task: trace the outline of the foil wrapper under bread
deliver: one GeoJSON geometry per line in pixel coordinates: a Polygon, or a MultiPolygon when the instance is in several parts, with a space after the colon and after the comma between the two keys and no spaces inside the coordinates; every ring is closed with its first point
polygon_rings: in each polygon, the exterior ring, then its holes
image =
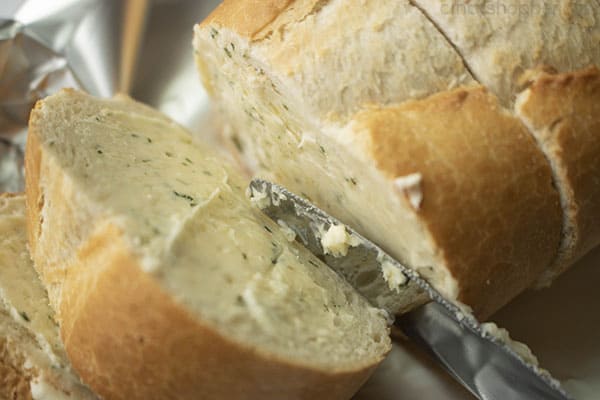
{"type": "MultiPolygon", "coordinates": [[[[29,113],[36,101],[65,87],[79,88],[97,96],[107,97],[122,92],[159,109],[189,129],[203,140],[214,140],[218,128],[212,115],[207,94],[202,87],[194,65],[191,43],[193,25],[203,19],[220,1],[212,0],[1,0],[0,5],[0,191],[23,191],[23,157],[29,113]]],[[[388,358],[362,390],[355,396],[356,400],[419,398],[424,400],[444,398],[450,400],[467,398],[469,394],[411,344],[400,340],[388,358]]],[[[593,349],[577,351],[578,359],[568,359],[564,368],[569,374],[559,377],[568,382],[568,388],[582,388],[578,393],[598,393],[592,388],[599,387],[600,374],[593,375],[589,371],[600,371],[600,345],[593,349]],[[578,371],[585,371],[586,380],[578,380],[578,371]],[[584,359],[584,354],[591,354],[594,359],[584,359]]],[[[534,328],[537,323],[514,322],[510,304],[499,317],[521,330],[534,328]]],[[[545,358],[557,363],[550,350],[539,343],[528,343],[551,353],[540,355],[543,365],[545,358]]],[[[555,337],[557,345],[569,341],[568,330],[560,329],[562,337],[555,337]]],[[[557,289],[551,288],[540,296],[550,298],[553,289],[562,296],[567,296],[559,283],[557,289]]],[[[599,327],[587,317],[583,323],[587,333],[599,327]]],[[[531,307],[518,303],[514,312],[524,309],[533,314],[531,307]]],[[[587,268],[581,280],[592,281],[587,276],[597,269],[587,268]]],[[[565,275],[562,281],[582,273],[581,269],[565,275]]],[[[546,335],[528,335],[534,338],[553,336],[551,331],[546,335]]],[[[569,347],[576,350],[578,343],[570,341],[569,347]]],[[[439,347],[448,346],[441,337],[439,347]]],[[[591,341],[579,341],[588,347],[591,341]]],[[[570,321],[572,328],[578,323],[570,321]]]]}
{"type": "Polygon", "coordinates": [[[193,25],[203,18],[217,5],[219,1],[163,0],[4,0],[0,5],[0,192],[23,190],[23,152],[29,113],[36,101],[65,87],[79,88],[97,96],[110,97],[117,93],[124,93],[159,109],[206,140],[217,137],[213,131],[217,128],[210,111],[208,97],[202,87],[194,65],[191,45],[193,25]]]}

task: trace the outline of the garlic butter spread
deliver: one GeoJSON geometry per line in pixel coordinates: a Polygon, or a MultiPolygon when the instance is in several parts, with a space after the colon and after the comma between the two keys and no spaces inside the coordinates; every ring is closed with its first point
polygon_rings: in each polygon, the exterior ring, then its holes
{"type": "Polygon", "coordinates": [[[160,257],[169,251],[173,243],[187,223],[213,202],[218,201],[220,193],[231,190],[235,183],[229,182],[229,173],[217,157],[198,150],[192,143],[192,139],[184,129],[156,113],[129,112],[111,107],[106,107],[86,117],[69,121],[77,135],[76,140],[61,136],[65,133],[46,133],[45,147],[59,167],[69,169],[69,178],[80,191],[97,204],[108,204],[109,208],[103,210],[107,217],[127,232],[133,249],[143,248],[142,267],[147,271],[155,271],[160,268],[160,257]]]}
{"type": "Polygon", "coordinates": [[[523,343],[516,341],[511,338],[509,333],[506,329],[498,327],[495,323],[491,322],[481,324],[482,330],[491,336],[495,337],[503,343],[507,345],[525,361],[529,364],[534,366],[538,366],[539,364],[537,357],[534,355],[529,347],[523,343]]]}
{"type": "Polygon", "coordinates": [[[322,226],[319,231],[321,244],[326,255],[327,253],[337,257],[346,256],[350,247],[354,247],[360,245],[360,240],[347,232],[344,225],[331,225],[326,231],[322,226]]]}
{"type": "Polygon", "coordinates": [[[407,281],[407,277],[395,266],[391,262],[387,261],[383,261],[381,264],[382,273],[384,278],[388,284],[390,290],[400,291],[400,286],[403,286],[407,281]]]}
{"type": "Polygon", "coordinates": [[[267,193],[256,189],[252,187],[248,189],[250,192],[248,196],[251,202],[260,209],[263,209],[271,205],[271,200],[267,193]]]}

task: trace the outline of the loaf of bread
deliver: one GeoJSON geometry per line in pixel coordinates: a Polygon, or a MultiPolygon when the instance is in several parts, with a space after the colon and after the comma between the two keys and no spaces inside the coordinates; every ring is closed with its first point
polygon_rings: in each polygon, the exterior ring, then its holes
{"type": "Polygon", "coordinates": [[[32,265],[27,247],[25,208],[25,195],[0,194],[0,399],[35,400],[91,400],[97,398],[80,381],[71,369],[54,320],[54,314],[48,303],[48,297],[32,265]]]}
{"type": "Polygon", "coordinates": [[[470,305],[479,317],[485,318],[530,286],[547,284],[584,253],[600,243],[600,151],[598,71],[600,64],[600,6],[598,2],[511,0],[502,1],[357,0],[225,1],[195,29],[195,56],[204,84],[228,123],[226,134],[250,169],[304,196],[384,247],[390,253],[431,281],[446,297],[470,305]]]}
{"type": "Polygon", "coordinates": [[[391,348],[385,312],[373,307],[324,264],[294,242],[289,242],[276,223],[264,216],[245,196],[247,182],[231,167],[190,138],[187,132],[158,112],[123,97],[103,101],[75,91],[63,91],[38,103],[31,114],[26,154],[26,170],[29,240],[32,257],[55,310],[68,356],[85,383],[106,399],[349,399],[391,348]]]}

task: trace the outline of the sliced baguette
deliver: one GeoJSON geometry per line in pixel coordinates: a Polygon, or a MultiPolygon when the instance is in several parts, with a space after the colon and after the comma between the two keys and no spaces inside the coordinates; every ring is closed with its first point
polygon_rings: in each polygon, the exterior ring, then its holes
{"type": "Polygon", "coordinates": [[[589,251],[600,244],[600,72],[596,66],[588,69],[570,73],[559,74],[541,71],[534,72],[530,75],[528,87],[518,97],[516,103],[516,111],[533,133],[552,165],[556,182],[561,195],[561,201],[564,211],[563,237],[558,257],[550,268],[543,273],[538,282],[538,286],[547,286],[560,274],[589,251]]]}
{"type": "Polygon", "coordinates": [[[82,384],[76,374],[72,371],[63,346],[59,337],[58,327],[54,321],[54,314],[48,303],[48,297],[32,265],[27,247],[25,208],[25,195],[0,194],[0,398],[5,399],[34,400],[75,399],[88,400],[97,397],[82,384]]]}
{"type": "Polygon", "coordinates": [[[56,310],[66,350],[85,382],[107,399],[260,399],[271,398],[304,399],[322,398],[343,399],[351,396],[390,349],[386,318],[321,262],[294,243],[289,243],[276,225],[249,203],[244,194],[247,182],[205,148],[193,144],[187,132],[157,112],[123,97],[112,100],[99,100],[75,91],[63,91],[38,103],[31,116],[26,158],[29,233],[33,258],[56,310]]]}
{"type": "Polygon", "coordinates": [[[473,81],[459,53],[420,9],[407,2],[353,2],[341,1],[301,2],[265,2],[257,19],[246,18],[255,1],[225,2],[195,30],[195,51],[200,74],[229,125],[228,129],[248,163],[259,174],[276,181],[305,196],[378,243],[410,267],[417,269],[450,299],[469,304],[480,318],[488,316],[536,281],[537,277],[554,262],[561,240],[562,212],[550,165],[525,125],[495,95],[473,81]],[[428,35],[408,34],[414,26],[428,35]],[[422,69],[427,71],[417,78],[409,74],[422,69]],[[453,90],[451,83],[467,86],[453,90]],[[430,75],[428,68],[440,69],[430,75]]]}

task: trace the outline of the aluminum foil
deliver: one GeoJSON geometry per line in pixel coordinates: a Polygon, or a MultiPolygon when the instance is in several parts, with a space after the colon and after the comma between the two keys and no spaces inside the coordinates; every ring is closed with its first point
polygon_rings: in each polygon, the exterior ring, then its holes
{"type": "MultiPolygon", "coordinates": [[[[210,105],[195,70],[191,45],[193,25],[203,19],[217,4],[218,0],[0,0],[0,192],[23,190],[23,155],[28,115],[36,101],[64,87],[77,87],[98,96],[109,97],[118,92],[123,92],[162,111],[204,140],[216,137],[218,126],[210,111],[210,105]]],[[[516,338],[524,338],[550,370],[560,372],[558,377],[581,399],[595,399],[600,389],[600,349],[597,338],[600,327],[600,319],[587,317],[587,308],[577,312],[571,312],[582,304],[600,304],[599,290],[579,290],[598,282],[600,252],[596,252],[595,257],[587,260],[588,266],[566,273],[552,289],[523,296],[498,314],[502,325],[517,333],[516,338]]],[[[361,400],[408,398],[457,400],[468,398],[469,394],[438,366],[408,342],[402,340],[395,344],[391,354],[355,398],[361,400]]]]}
{"type": "Polygon", "coordinates": [[[191,45],[193,25],[203,19],[219,1],[167,0],[1,0],[0,5],[0,192],[23,190],[23,153],[29,112],[36,101],[65,87],[80,88],[96,96],[109,97],[118,92],[126,93],[139,100],[154,106],[207,140],[215,137],[214,132],[217,128],[210,111],[208,99],[195,70],[191,45]]]}

